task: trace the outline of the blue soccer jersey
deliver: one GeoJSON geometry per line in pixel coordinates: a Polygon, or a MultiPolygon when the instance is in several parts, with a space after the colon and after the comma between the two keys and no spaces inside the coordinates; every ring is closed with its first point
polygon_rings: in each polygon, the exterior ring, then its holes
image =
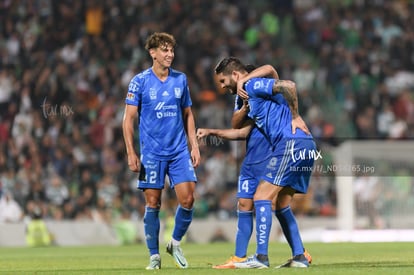
{"type": "Polygon", "coordinates": [[[310,177],[315,156],[317,155],[316,146],[311,135],[308,135],[298,128],[293,135],[291,125],[292,119],[291,112],[288,104],[283,95],[279,94],[273,95],[272,90],[275,80],[266,78],[253,78],[245,84],[245,90],[248,91],[250,111],[248,115],[255,121],[257,127],[262,130],[271,143],[272,149],[272,154],[264,170],[261,178],[273,184],[280,186],[289,186],[302,194],[307,192],[310,177]]]}
{"type": "Polygon", "coordinates": [[[192,105],[186,75],[171,68],[168,77],[165,81],[161,81],[154,73],[151,67],[133,77],[129,84],[128,91],[125,102],[127,104],[137,106],[140,118],[139,123],[140,146],[141,154],[162,160],[167,160],[172,158],[184,150],[188,150],[187,142],[182,115],[182,109],[192,105]]]}
{"type": "Polygon", "coordinates": [[[249,101],[250,111],[248,116],[254,120],[256,124],[268,138],[273,145],[284,138],[297,138],[312,139],[312,136],[305,133],[300,129],[297,129],[296,133],[292,135],[292,128],[291,126],[292,118],[289,106],[282,94],[272,95],[272,88],[275,81],[274,79],[264,78],[253,78],[245,84],[245,88],[249,95],[249,101]]]}
{"type": "MultiPolygon", "coordinates": [[[[246,139],[246,152],[243,164],[256,164],[266,159],[270,156],[271,152],[271,147],[269,142],[265,136],[261,132],[257,127],[253,127],[251,131],[246,139]]],[[[243,105],[243,101],[240,97],[236,96],[235,101],[235,111],[240,110],[243,105]]]]}

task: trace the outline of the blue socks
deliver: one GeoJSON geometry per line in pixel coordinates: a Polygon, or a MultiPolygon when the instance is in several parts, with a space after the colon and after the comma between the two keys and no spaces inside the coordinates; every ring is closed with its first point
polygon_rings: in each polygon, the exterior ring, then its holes
{"type": "Polygon", "coordinates": [[[158,208],[145,207],[144,222],[144,228],[146,243],[150,253],[150,255],[159,254],[159,233],[160,229],[159,210],[158,208]]]}
{"type": "Polygon", "coordinates": [[[235,246],[235,256],[240,257],[245,257],[247,252],[248,245],[253,229],[253,212],[251,211],[238,211],[238,222],[236,235],[235,246]]]}
{"type": "MultiPolygon", "coordinates": [[[[150,255],[159,254],[159,234],[160,230],[159,209],[156,208],[146,207],[144,217],[144,228],[146,243],[150,253],[150,255]]],[[[175,225],[172,237],[175,241],[180,241],[187,231],[190,224],[192,220],[193,210],[191,209],[186,209],[180,206],[178,206],[175,217],[175,225]]]]}
{"type": "Polygon", "coordinates": [[[193,213],[193,209],[187,209],[180,206],[182,205],[178,205],[176,212],[175,219],[175,224],[172,236],[174,240],[179,241],[180,241],[187,231],[192,220],[193,213]]]}
{"type": "Polygon", "coordinates": [[[303,244],[300,235],[298,226],[295,217],[289,205],[288,207],[275,211],[276,216],[278,219],[286,239],[290,246],[292,251],[292,256],[300,255],[303,254],[304,250],[303,244]]]}
{"type": "Polygon", "coordinates": [[[254,202],[256,214],[256,235],[257,247],[256,254],[264,255],[268,255],[268,251],[269,239],[272,223],[272,212],[273,214],[271,202],[270,200],[258,200],[254,202]]]}

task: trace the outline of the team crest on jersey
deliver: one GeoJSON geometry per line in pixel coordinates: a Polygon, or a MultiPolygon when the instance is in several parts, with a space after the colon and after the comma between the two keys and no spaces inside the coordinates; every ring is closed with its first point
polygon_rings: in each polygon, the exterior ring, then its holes
{"type": "Polygon", "coordinates": [[[275,168],[277,163],[277,159],[276,157],[272,157],[269,161],[267,166],[265,166],[269,169],[274,171],[277,168],[275,168]]]}
{"type": "Polygon", "coordinates": [[[130,100],[134,100],[135,99],[135,95],[133,93],[129,92],[127,94],[127,99],[130,100]]]}
{"type": "Polygon", "coordinates": [[[277,162],[277,158],[276,157],[272,157],[269,162],[269,165],[272,166],[276,166],[277,162]]]}
{"type": "Polygon", "coordinates": [[[155,89],[154,88],[150,88],[149,91],[150,98],[151,100],[155,100],[157,97],[157,93],[155,89]]]}
{"type": "Polygon", "coordinates": [[[177,88],[174,88],[175,97],[178,98],[182,97],[181,96],[181,92],[182,93],[180,88],[179,87],[175,87],[177,88]]]}

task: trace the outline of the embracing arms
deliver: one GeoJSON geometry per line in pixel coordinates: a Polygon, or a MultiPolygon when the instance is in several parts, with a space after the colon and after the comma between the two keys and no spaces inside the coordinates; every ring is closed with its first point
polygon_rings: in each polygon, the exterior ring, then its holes
{"type": "Polygon", "coordinates": [[[197,138],[200,139],[207,136],[211,135],[219,137],[230,140],[242,140],[246,139],[250,132],[253,126],[253,121],[249,120],[248,119],[242,128],[238,129],[209,129],[201,128],[197,129],[197,138]]]}
{"type": "Polygon", "coordinates": [[[270,65],[264,65],[257,68],[243,77],[237,81],[237,93],[240,97],[244,99],[248,99],[248,94],[243,88],[244,83],[249,80],[253,78],[260,77],[264,77],[270,75],[277,80],[274,84],[272,88],[272,92],[274,95],[278,93],[282,94],[289,106],[292,116],[292,132],[295,133],[297,128],[299,128],[307,134],[311,134],[309,130],[302,118],[299,114],[298,109],[298,100],[296,86],[295,82],[288,80],[280,80],[278,75],[274,67],[270,65]]]}

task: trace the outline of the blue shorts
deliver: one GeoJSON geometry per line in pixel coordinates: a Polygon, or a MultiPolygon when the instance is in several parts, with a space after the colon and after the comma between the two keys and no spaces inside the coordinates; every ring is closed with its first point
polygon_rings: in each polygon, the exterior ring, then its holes
{"type": "Polygon", "coordinates": [[[272,154],[272,155],[264,169],[261,179],[282,187],[291,187],[299,193],[306,193],[308,189],[311,174],[315,158],[319,157],[314,141],[311,139],[287,139],[278,143],[272,154]]]}
{"type": "Polygon", "coordinates": [[[194,167],[193,167],[190,155],[188,151],[184,151],[177,156],[171,160],[159,160],[150,158],[144,155],[141,155],[141,168],[139,176],[137,188],[140,189],[163,189],[165,184],[165,178],[168,174],[170,188],[174,189],[174,186],[180,183],[185,182],[196,182],[197,180],[194,167]]]}
{"type": "Polygon", "coordinates": [[[247,164],[243,163],[240,170],[240,174],[238,184],[237,198],[253,199],[254,193],[255,193],[261,177],[265,168],[268,163],[267,159],[257,163],[251,164],[247,164]]]}

